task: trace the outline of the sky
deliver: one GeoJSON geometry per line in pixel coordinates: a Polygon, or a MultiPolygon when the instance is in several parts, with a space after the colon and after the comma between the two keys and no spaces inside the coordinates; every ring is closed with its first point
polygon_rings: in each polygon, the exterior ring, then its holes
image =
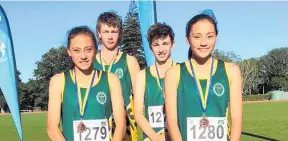
{"type": "MultiPolygon", "coordinates": [[[[281,47],[288,47],[288,2],[281,1],[277,2],[267,1],[259,2],[251,2],[247,1],[237,2],[215,2],[217,1],[209,2],[185,1],[181,2],[171,1],[157,1],[157,16],[158,22],[164,22],[171,26],[175,34],[175,46],[172,53],[173,60],[180,62],[186,61],[187,57],[188,45],[185,40],[185,26],[189,19],[196,15],[201,11],[205,9],[212,9],[218,22],[218,26],[219,34],[217,39],[216,48],[227,52],[232,51],[244,59],[263,56],[271,49],[281,47]]],[[[21,72],[20,76],[23,82],[27,82],[31,78],[33,78],[33,70],[37,67],[35,63],[41,60],[41,58],[49,49],[65,45],[66,41],[66,34],[68,30],[75,26],[86,25],[95,31],[96,20],[100,13],[111,10],[115,10],[124,19],[128,11],[130,1],[114,1],[66,2],[37,2],[33,1],[27,2],[0,2],[7,15],[11,29],[15,53],[17,68],[21,72]]]]}

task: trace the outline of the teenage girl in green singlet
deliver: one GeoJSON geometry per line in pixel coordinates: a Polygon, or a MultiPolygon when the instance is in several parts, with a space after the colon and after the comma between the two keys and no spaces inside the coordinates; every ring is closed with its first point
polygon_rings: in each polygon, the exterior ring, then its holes
{"type": "Polygon", "coordinates": [[[242,126],[242,88],[241,73],[239,67],[235,64],[222,61],[215,58],[211,55],[216,43],[217,35],[218,35],[217,24],[214,14],[211,10],[205,10],[205,11],[189,20],[186,27],[186,37],[191,49],[190,52],[189,60],[178,65],[168,69],[165,78],[165,99],[167,123],[169,132],[173,141],[225,141],[229,140],[234,141],[240,141],[242,126]],[[228,120],[228,116],[230,112],[232,125],[229,127],[228,120]]]}
{"type": "Polygon", "coordinates": [[[93,32],[88,27],[83,26],[79,27],[76,27],[71,30],[68,35],[68,46],[67,50],[69,55],[72,59],[75,66],[70,70],[53,76],[50,81],[49,90],[48,117],[47,130],[49,136],[52,141],[100,141],[123,141],[125,130],[125,117],[124,102],[121,91],[121,87],[119,79],[116,75],[108,73],[98,70],[94,70],[93,63],[97,49],[97,43],[93,32]],[[111,136],[112,110],[114,115],[116,126],[117,124],[113,138],[111,136]],[[59,128],[60,122],[62,129],[59,128]]]}

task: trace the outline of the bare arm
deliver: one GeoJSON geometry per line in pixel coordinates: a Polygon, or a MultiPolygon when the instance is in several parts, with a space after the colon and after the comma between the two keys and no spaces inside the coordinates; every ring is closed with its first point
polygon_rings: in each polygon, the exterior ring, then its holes
{"type": "Polygon", "coordinates": [[[140,69],[137,59],[135,57],[127,55],[127,59],[128,69],[131,77],[132,87],[132,91],[135,87],[135,83],[137,75],[140,70],[140,69]]]}
{"type": "Polygon", "coordinates": [[[179,65],[175,65],[177,66],[173,66],[167,70],[165,77],[165,101],[166,117],[168,129],[171,137],[171,140],[176,141],[182,141],[182,139],[178,125],[177,108],[177,85],[179,77],[180,76],[174,74],[179,74],[180,69],[179,65]]]}
{"type": "Polygon", "coordinates": [[[157,134],[150,125],[150,124],[146,118],[145,119],[143,108],[144,110],[144,102],[145,84],[145,70],[143,70],[139,72],[136,78],[136,80],[135,89],[133,89],[134,97],[135,118],[135,119],[137,123],[141,128],[144,132],[152,141],[157,140],[158,136],[157,134]]]}
{"type": "Polygon", "coordinates": [[[242,130],[242,83],[241,72],[238,66],[234,64],[230,63],[227,63],[226,66],[227,68],[228,66],[227,73],[230,79],[230,107],[232,124],[231,129],[231,141],[240,141],[242,130]]]}
{"type": "Polygon", "coordinates": [[[110,90],[112,105],[113,113],[115,121],[116,126],[112,141],[123,141],[124,136],[125,134],[126,124],[125,111],[124,106],[124,102],[122,94],[121,86],[119,78],[115,75],[111,73],[108,74],[110,90]]]}
{"type": "Polygon", "coordinates": [[[64,84],[62,83],[64,83],[61,78],[63,74],[57,74],[51,78],[49,86],[49,94],[48,111],[47,130],[48,135],[52,141],[65,141],[65,139],[61,132],[59,128],[60,117],[61,113],[61,98],[62,88],[61,88],[64,84]]]}

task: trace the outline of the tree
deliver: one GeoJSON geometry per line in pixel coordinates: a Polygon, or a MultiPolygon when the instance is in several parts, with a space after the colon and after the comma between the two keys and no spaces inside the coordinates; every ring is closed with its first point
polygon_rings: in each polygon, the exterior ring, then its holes
{"type": "Polygon", "coordinates": [[[229,52],[225,52],[221,50],[217,49],[215,49],[212,54],[214,57],[220,60],[222,60],[228,62],[239,63],[241,60],[240,56],[231,51],[229,52]]]}
{"type": "Polygon", "coordinates": [[[30,79],[29,80],[29,81],[21,86],[19,87],[23,87],[20,89],[22,90],[20,94],[20,105],[21,109],[32,109],[33,106],[34,108],[35,99],[37,98],[37,94],[40,93],[40,89],[37,87],[40,85],[38,85],[36,80],[30,79]]]}
{"type": "Polygon", "coordinates": [[[1,87],[0,90],[0,113],[4,113],[4,109],[5,105],[7,105],[6,101],[2,92],[1,87]]]}
{"type": "Polygon", "coordinates": [[[241,72],[242,78],[242,82],[243,92],[245,95],[250,94],[251,94],[252,91],[256,91],[258,90],[258,86],[263,83],[263,79],[259,74],[259,59],[253,58],[249,59],[247,59],[240,62],[239,65],[241,72]]]}
{"type": "Polygon", "coordinates": [[[68,55],[66,48],[66,47],[62,46],[58,48],[51,48],[47,53],[43,55],[41,61],[37,62],[36,61],[37,67],[34,71],[34,75],[37,79],[33,82],[31,82],[30,87],[32,87],[31,94],[32,92],[35,99],[34,104],[34,106],[38,106],[44,109],[47,109],[48,101],[48,91],[50,78],[54,75],[61,72],[66,71],[73,66],[73,62],[72,61],[68,55]]]}
{"type": "MultiPolygon", "coordinates": [[[[6,100],[2,91],[0,87],[0,113],[2,113],[6,111],[8,111],[9,108],[8,107],[6,100]]],[[[23,84],[21,79],[20,78],[21,73],[20,72],[18,69],[16,72],[16,80],[18,87],[17,85],[18,89],[18,93],[22,92],[21,91],[21,88],[19,88],[21,84],[22,85],[23,84]]]]}
{"type": "Polygon", "coordinates": [[[123,25],[123,33],[122,38],[121,47],[120,47],[122,51],[130,55],[135,56],[138,61],[139,64],[141,69],[142,69],[147,66],[146,65],[145,56],[142,42],[142,38],[140,28],[139,18],[138,15],[138,10],[135,1],[132,0],[129,7],[129,10],[125,18],[123,25]]]}
{"type": "Polygon", "coordinates": [[[288,89],[288,47],[284,47],[280,48],[276,48],[269,51],[267,55],[263,56],[260,62],[260,70],[261,70],[263,75],[267,78],[266,84],[268,85],[270,90],[277,90],[281,89],[287,91],[288,89]]]}

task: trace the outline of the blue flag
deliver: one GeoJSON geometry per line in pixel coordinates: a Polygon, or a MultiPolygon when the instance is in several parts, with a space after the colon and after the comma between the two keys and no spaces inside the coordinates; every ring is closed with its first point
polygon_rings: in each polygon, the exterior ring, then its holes
{"type": "MultiPolygon", "coordinates": [[[[16,73],[16,65],[14,56],[13,43],[10,29],[7,17],[1,5],[0,6],[0,87],[3,93],[10,110],[11,114],[17,130],[20,140],[23,140],[21,122],[21,120],[19,108],[19,103],[17,90],[16,73]]],[[[11,132],[9,131],[7,130],[7,132],[11,132]]]]}
{"type": "Polygon", "coordinates": [[[156,9],[155,1],[147,0],[146,1],[142,0],[138,0],[139,16],[140,25],[142,38],[143,42],[144,51],[146,59],[147,66],[148,66],[152,65],[155,61],[154,55],[153,54],[149,47],[149,44],[146,37],[147,36],[147,32],[150,26],[155,23],[157,22],[156,9]]]}

